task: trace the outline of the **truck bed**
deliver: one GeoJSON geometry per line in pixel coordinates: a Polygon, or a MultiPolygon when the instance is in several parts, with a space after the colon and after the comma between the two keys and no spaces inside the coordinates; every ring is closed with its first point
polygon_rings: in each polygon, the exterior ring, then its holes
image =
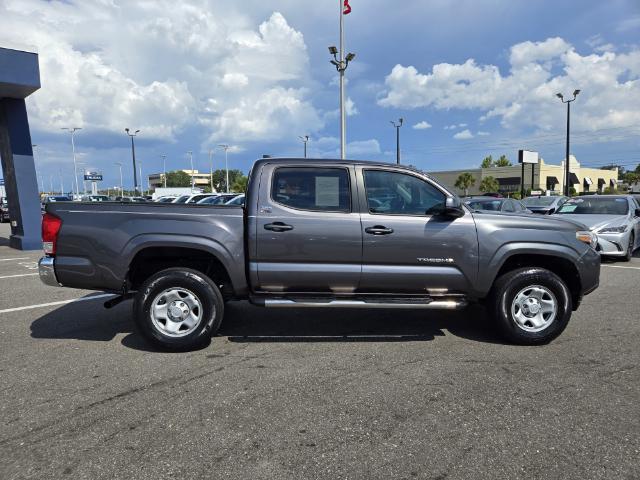
{"type": "Polygon", "coordinates": [[[237,278],[230,278],[235,288],[241,290],[246,284],[244,273],[244,209],[239,206],[223,206],[150,203],[118,203],[114,202],[94,203],[65,202],[47,204],[46,211],[62,219],[62,224],[57,245],[55,270],[58,281],[68,287],[114,291],[123,291],[123,279],[128,278],[128,269],[137,254],[160,245],[166,250],[185,248],[198,248],[207,252],[214,253],[231,268],[226,269],[237,278]]]}

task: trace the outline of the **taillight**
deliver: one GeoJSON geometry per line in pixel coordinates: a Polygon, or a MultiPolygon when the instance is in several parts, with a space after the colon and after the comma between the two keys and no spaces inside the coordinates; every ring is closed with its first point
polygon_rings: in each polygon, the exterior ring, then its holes
{"type": "Polygon", "coordinates": [[[42,237],[44,253],[48,255],[55,255],[57,238],[60,228],[62,224],[62,220],[56,216],[50,213],[44,213],[42,220],[42,237]]]}

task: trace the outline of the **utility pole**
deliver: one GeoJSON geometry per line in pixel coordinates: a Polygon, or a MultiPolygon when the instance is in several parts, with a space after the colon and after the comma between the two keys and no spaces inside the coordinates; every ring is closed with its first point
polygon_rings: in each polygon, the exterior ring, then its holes
{"type": "Polygon", "coordinates": [[[50,174],[50,190],[53,195],[54,190],[53,189],[53,176],[54,175],[50,174]]]}
{"type": "Polygon", "coordinates": [[[303,136],[299,136],[299,137],[302,141],[304,144],[304,157],[306,160],[307,156],[307,144],[309,140],[309,135],[305,135],[303,136]]]}
{"type": "Polygon", "coordinates": [[[138,191],[138,187],[136,167],[136,162],[135,151],[134,138],[141,130],[135,130],[135,133],[130,133],[130,128],[125,128],[126,133],[131,139],[132,160],[133,162],[134,185],[134,197],[138,191]]]}
{"type": "Polygon", "coordinates": [[[142,172],[142,162],[138,162],[139,166],[140,187],[141,193],[144,197],[145,192],[144,187],[144,182],[142,172]]]}
{"type": "Polygon", "coordinates": [[[570,104],[575,101],[577,96],[581,90],[577,89],[573,91],[573,98],[569,100],[564,100],[563,93],[557,93],[556,95],[561,101],[567,105],[566,139],[565,173],[564,195],[568,197],[570,194],[570,104]]]}
{"type": "Polygon", "coordinates": [[[208,152],[209,156],[210,172],[210,183],[211,193],[215,192],[214,191],[213,180],[213,163],[212,159],[213,159],[214,150],[210,148],[208,152]]]}
{"type": "Polygon", "coordinates": [[[73,156],[74,168],[74,178],[75,184],[76,196],[79,196],[79,190],[77,174],[77,165],[75,147],[74,138],[75,132],[82,129],[81,127],[64,127],[60,129],[70,131],[71,136],[71,140],[73,156]]]}
{"type": "Polygon", "coordinates": [[[192,151],[188,151],[187,153],[188,153],[190,161],[191,175],[191,190],[193,194],[194,186],[194,171],[192,155],[192,151]]]}
{"type": "Polygon", "coordinates": [[[352,11],[347,1],[343,0],[338,0],[340,20],[340,47],[339,52],[335,46],[329,46],[329,52],[334,58],[329,62],[334,65],[339,73],[339,85],[340,113],[341,159],[346,159],[346,123],[345,100],[345,70],[347,69],[349,62],[355,58],[355,54],[351,53],[344,55],[344,15],[348,14],[352,11]]]}
{"type": "Polygon", "coordinates": [[[117,162],[113,164],[119,167],[120,179],[120,196],[123,196],[123,183],[122,166],[123,164],[119,162],[117,162]]]}
{"type": "Polygon", "coordinates": [[[224,149],[225,153],[225,160],[226,180],[226,193],[229,193],[230,189],[229,183],[229,179],[228,158],[228,149],[230,148],[228,144],[219,144],[218,146],[223,149],[224,149]]]}
{"type": "Polygon", "coordinates": [[[400,152],[400,128],[402,127],[403,123],[403,118],[399,118],[398,122],[397,124],[394,120],[390,122],[396,130],[396,150],[397,164],[400,165],[400,157],[401,159],[400,152]]]}
{"type": "Polygon", "coordinates": [[[163,174],[164,184],[164,188],[167,188],[166,166],[166,155],[163,154],[159,156],[162,158],[163,164],[163,174]]]}
{"type": "Polygon", "coordinates": [[[62,195],[64,195],[64,188],[63,181],[62,170],[59,170],[60,189],[61,196],[62,195]]]}

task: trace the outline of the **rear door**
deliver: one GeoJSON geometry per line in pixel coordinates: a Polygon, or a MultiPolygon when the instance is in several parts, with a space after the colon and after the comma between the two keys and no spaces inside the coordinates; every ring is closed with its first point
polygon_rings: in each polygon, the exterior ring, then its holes
{"type": "Polygon", "coordinates": [[[269,291],[352,292],[357,288],[360,278],[362,254],[362,233],[359,214],[354,202],[355,176],[353,166],[327,164],[320,166],[311,166],[302,164],[266,164],[261,174],[258,210],[256,222],[256,257],[250,264],[252,278],[257,278],[258,290],[269,291]]]}
{"type": "Polygon", "coordinates": [[[474,281],[477,275],[478,257],[478,246],[475,225],[472,215],[468,212],[460,218],[451,218],[440,215],[447,194],[432,182],[414,173],[396,171],[382,167],[356,167],[362,208],[363,254],[363,268],[359,290],[363,292],[394,293],[455,293],[468,291],[470,281],[474,281]]]}

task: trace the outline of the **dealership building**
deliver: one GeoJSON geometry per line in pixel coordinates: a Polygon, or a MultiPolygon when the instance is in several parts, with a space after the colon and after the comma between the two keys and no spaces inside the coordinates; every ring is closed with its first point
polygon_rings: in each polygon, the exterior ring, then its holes
{"type": "MultiPolygon", "coordinates": [[[[487,177],[492,177],[497,180],[500,193],[507,194],[521,191],[522,164],[505,167],[476,168],[444,171],[429,172],[432,176],[455,192],[462,195],[464,191],[455,187],[456,180],[461,173],[467,172],[471,174],[475,180],[475,184],[468,189],[469,196],[483,193],[479,189],[482,180],[487,177]]],[[[618,169],[608,170],[582,167],[575,157],[570,155],[570,184],[579,193],[601,193],[606,187],[617,187],[618,169]]],[[[524,164],[524,181],[525,189],[538,190],[561,194],[563,190],[565,171],[564,160],[559,164],[546,164],[541,157],[537,164],[524,164]]]]}

